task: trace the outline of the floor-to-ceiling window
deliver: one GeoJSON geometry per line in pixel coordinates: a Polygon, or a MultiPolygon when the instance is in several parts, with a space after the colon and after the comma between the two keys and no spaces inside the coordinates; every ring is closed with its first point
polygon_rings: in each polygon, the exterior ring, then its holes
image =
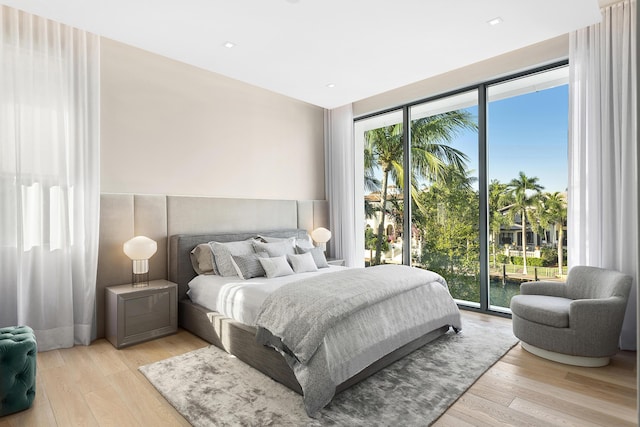
{"type": "Polygon", "coordinates": [[[566,272],[566,194],[567,180],[568,72],[565,64],[500,80],[403,106],[381,114],[355,119],[355,140],[363,152],[364,174],[364,264],[401,263],[438,272],[447,279],[452,296],[461,304],[486,310],[508,312],[510,298],[518,292],[520,281],[541,279],[560,280],[566,272]]]}
{"type": "Polygon", "coordinates": [[[403,246],[404,230],[403,211],[404,201],[402,189],[404,165],[403,130],[402,110],[397,110],[356,123],[356,134],[360,144],[364,147],[364,221],[363,228],[365,245],[363,254],[366,266],[384,263],[403,264],[403,246]]]}
{"type": "Polygon", "coordinates": [[[437,272],[447,280],[451,294],[457,300],[480,304],[480,273],[478,165],[478,90],[473,90],[415,105],[409,107],[410,133],[412,210],[411,215],[411,265],[437,272]]]}
{"type": "Polygon", "coordinates": [[[566,273],[566,235],[568,164],[568,66],[498,82],[487,87],[487,127],[488,177],[490,273],[489,307],[494,310],[503,311],[508,307],[512,296],[518,294],[520,282],[531,280],[561,280],[566,273]]]}

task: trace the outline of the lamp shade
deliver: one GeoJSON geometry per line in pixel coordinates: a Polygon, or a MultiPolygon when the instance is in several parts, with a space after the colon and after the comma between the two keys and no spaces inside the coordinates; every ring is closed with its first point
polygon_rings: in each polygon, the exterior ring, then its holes
{"type": "Polygon", "coordinates": [[[145,236],[137,236],[124,243],[123,248],[124,252],[130,259],[135,260],[148,260],[151,256],[155,254],[157,250],[157,243],[153,240],[145,236]]]}
{"type": "Polygon", "coordinates": [[[314,229],[311,234],[312,239],[316,242],[319,243],[325,243],[330,240],[332,235],[330,230],[327,229],[323,227],[319,227],[319,228],[314,229]]]}

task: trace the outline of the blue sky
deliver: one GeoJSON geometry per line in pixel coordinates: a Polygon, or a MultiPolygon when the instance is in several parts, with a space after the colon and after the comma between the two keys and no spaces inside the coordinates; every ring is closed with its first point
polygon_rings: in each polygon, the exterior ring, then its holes
{"type": "MultiPolygon", "coordinates": [[[[538,183],[545,187],[545,192],[566,191],[568,179],[567,135],[568,125],[568,85],[558,87],[491,102],[488,111],[488,131],[489,181],[494,178],[506,184],[522,170],[528,177],[539,177],[538,183]]],[[[477,134],[468,132],[459,136],[452,146],[464,151],[470,157],[469,168],[475,171],[472,175],[477,176],[478,167],[477,134]]],[[[473,107],[466,109],[477,118],[477,107],[473,107]]]]}

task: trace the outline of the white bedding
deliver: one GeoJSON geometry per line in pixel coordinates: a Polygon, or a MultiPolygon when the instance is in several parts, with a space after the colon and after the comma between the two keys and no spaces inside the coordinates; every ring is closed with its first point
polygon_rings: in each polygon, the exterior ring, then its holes
{"type": "Polygon", "coordinates": [[[224,277],[217,275],[198,275],[188,283],[189,289],[187,294],[194,303],[203,306],[249,326],[255,326],[255,320],[258,312],[265,298],[276,289],[285,284],[321,274],[337,271],[346,267],[329,265],[329,268],[323,268],[311,273],[302,273],[268,279],[264,277],[258,277],[247,280],[243,280],[236,276],[224,277]]]}

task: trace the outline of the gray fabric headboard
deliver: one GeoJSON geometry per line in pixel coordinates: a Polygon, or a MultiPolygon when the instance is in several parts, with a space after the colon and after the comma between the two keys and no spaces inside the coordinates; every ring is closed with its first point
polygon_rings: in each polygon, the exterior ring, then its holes
{"type": "Polygon", "coordinates": [[[308,235],[307,230],[301,229],[284,229],[280,230],[262,230],[250,232],[219,233],[217,234],[181,234],[170,236],[169,241],[169,280],[178,284],[178,300],[185,298],[188,287],[188,283],[196,274],[191,264],[190,255],[191,250],[198,244],[212,241],[227,242],[244,240],[261,235],[273,237],[292,237],[303,238],[308,235]]]}

